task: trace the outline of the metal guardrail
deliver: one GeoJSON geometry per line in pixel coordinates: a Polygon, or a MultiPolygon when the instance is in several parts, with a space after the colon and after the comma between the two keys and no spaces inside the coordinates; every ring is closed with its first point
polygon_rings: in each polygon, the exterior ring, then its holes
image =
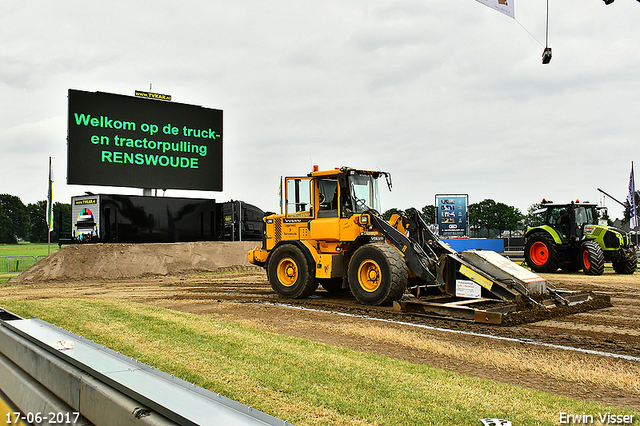
{"type": "Polygon", "coordinates": [[[0,256],[0,274],[14,273],[18,273],[23,272],[33,265],[39,260],[43,259],[47,255],[17,255],[13,256],[0,256]]]}
{"type": "Polygon", "coordinates": [[[61,424],[74,424],[78,426],[116,426],[134,424],[142,426],[206,426],[210,425],[249,426],[291,426],[291,424],[248,406],[175,377],[41,320],[36,318],[24,319],[0,307],[0,400],[4,394],[20,412],[20,420],[40,417],[42,421],[26,421],[38,425],[61,424]]]}

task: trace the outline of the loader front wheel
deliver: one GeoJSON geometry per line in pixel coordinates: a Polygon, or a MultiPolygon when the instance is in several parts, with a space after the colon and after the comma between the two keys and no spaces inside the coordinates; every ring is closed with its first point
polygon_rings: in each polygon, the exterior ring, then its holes
{"type": "Polygon", "coordinates": [[[349,263],[348,270],[349,286],[353,295],[360,303],[370,305],[389,305],[394,301],[400,299],[406,290],[408,277],[408,271],[402,254],[394,247],[387,244],[372,243],[364,245],[356,250],[349,263]]]}
{"type": "Polygon", "coordinates": [[[276,293],[282,297],[289,298],[305,298],[314,293],[318,285],[313,274],[313,269],[301,249],[291,244],[284,244],[275,249],[269,259],[267,267],[267,275],[272,288],[276,293]]]}

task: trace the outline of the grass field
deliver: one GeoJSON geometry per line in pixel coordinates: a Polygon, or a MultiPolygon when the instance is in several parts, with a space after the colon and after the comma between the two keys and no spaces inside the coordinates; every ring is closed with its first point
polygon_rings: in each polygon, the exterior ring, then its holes
{"type": "MultiPolygon", "coordinates": [[[[48,243],[24,243],[22,244],[0,244],[0,256],[7,256],[30,255],[34,256],[41,255],[48,255],[48,243]]],[[[52,243],[50,247],[51,247],[51,252],[58,249],[58,245],[52,243]]]]}
{"type": "Polygon", "coordinates": [[[18,275],[20,274],[18,273],[7,273],[3,274],[0,274],[0,286],[6,283],[9,279],[18,275]]]}
{"type": "Polygon", "coordinates": [[[554,425],[559,423],[560,413],[590,414],[597,418],[599,413],[628,414],[634,413],[519,387],[463,376],[432,367],[314,342],[310,340],[272,333],[245,325],[217,321],[201,316],[124,302],[108,302],[92,299],[52,299],[22,301],[0,300],[0,306],[24,317],[33,315],[104,345],[164,371],[298,425],[479,425],[482,418],[499,418],[510,420],[515,425],[554,425]]]}

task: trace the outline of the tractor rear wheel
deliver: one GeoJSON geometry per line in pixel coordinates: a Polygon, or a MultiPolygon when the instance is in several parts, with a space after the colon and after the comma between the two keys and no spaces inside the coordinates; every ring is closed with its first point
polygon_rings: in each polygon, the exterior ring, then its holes
{"type": "Polygon", "coordinates": [[[279,295],[286,298],[305,298],[314,293],[318,285],[315,279],[313,265],[310,265],[301,249],[294,245],[290,244],[285,244],[276,248],[270,256],[267,267],[267,273],[269,281],[273,290],[279,295]]]}
{"type": "Polygon", "coordinates": [[[634,274],[637,268],[637,263],[638,261],[636,252],[633,248],[628,256],[622,261],[613,261],[613,267],[616,273],[621,274],[625,274],[629,275],[634,274]]]}
{"type": "Polygon", "coordinates": [[[349,285],[352,293],[360,303],[370,305],[388,305],[402,297],[406,290],[408,278],[408,271],[402,254],[393,246],[382,243],[371,243],[358,248],[353,255],[349,263],[348,270],[349,285]]]}
{"type": "Polygon", "coordinates": [[[582,260],[583,268],[583,272],[587,275],[602,275],[604,271],[604,255],[601,247],[594,241],[587,240],[582,243],[580,249],[580,259],[582,260]]]}
{"type": "Polygon", "coordinates": [[[557,271],[559,264],[555,242],[550,236],[543,233],[538,233],[528,237],[525,245],[524,252],[525,259],[527,264],[533,271],[541,273],[552,273],[557,271]]]}

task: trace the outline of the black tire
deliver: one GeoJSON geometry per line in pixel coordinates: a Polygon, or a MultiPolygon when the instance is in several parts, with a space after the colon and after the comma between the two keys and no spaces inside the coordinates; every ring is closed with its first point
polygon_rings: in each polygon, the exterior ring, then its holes
{"type": "Polygon", "coordinates": [[[587,275],[602,275],[604,271],[604,255],[602,249],[595,241],[587,240],[582,243],[580,249],[580,256],[583,266],[583,272],[587,275]]]}
{"type": "Polygon", "coordinates": [[[541,273],[552,273],[557,271],[559,265],[556,244],[549,234],[537,233],[527,238],[525,245],[524,252],[524,256],[527,264],[533,271],[541,273]]]}
{"type": "Polygon", "coordinates": [[[382,243],[373,243],[364,245],[356,250],[351,259],[348,268],[349,286],[352,293],[360,303],[368,305],[390,305],[394,300],[399,300],[406,291],[408,278],[408,271],[403,256],[395,247],[382,243]]]}
{"type": "Polygon", "coordinates": [[[268,278],[272,288],[276,293],[282,297],[289,298],[305,298],[314,293],[318,285],[314,275],[314,265],[310,265],[301,249],[294,245],[290,244],[284,244],[275,249],[268,260],[267,271],[268,278]]]}
{"type": "Polygon", "coordinates": [[[619,274],[625,274],[629,275],[634,274],[637,268],[637,255],[634,249],[632,249],[627,258],[623,261],[614,261],[613,264],[614,271],[619,274]]]}

